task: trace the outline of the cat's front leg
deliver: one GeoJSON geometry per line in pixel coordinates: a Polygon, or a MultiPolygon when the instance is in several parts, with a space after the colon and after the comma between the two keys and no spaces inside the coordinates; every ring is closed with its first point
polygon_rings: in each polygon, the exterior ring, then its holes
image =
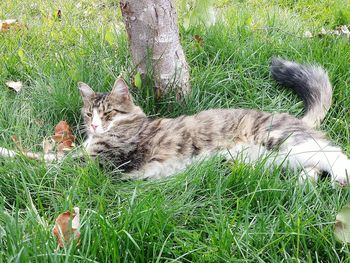
{"type": "Polygon", "coordinates": [[[158,179],[171,176],[184,170],[191,162],[190,160],[172,159],[173,160],[161,161],[163,162],[157,161],[153,161],[146,164],[138,170],[133,171],[125,174],[126,175],[122,178],[129,179],[158,179]]]}
{"type": "Polygon", "coordinates": [[[164,165],[159,163],[160,162],[150,162],[152,163],[148,163],[145,165],[140,169],[136,170],[126,173],[123,175],[123,179],[157,179],[167,176],[161,171],[164,170],[164,165]]]}
{"type": "Polygon", "coordinates": [[[84,141],[83,146],[84,148],[87,152],[87,150],[89,147],[91,143],[92,139],[92,137],[90,136],[84,141]]]}

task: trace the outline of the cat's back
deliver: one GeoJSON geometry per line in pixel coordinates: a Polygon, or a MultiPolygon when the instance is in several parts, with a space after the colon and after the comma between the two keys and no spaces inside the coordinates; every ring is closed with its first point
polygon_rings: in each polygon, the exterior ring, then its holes
{"type": "Polygon", "coordinates": [[[149,150],[150,156],[157,156],[157,159],[168,158],[165,156],[192,156],[197,155],[203,152],[232,146],[238,143],[250,143],[259,144],[265,141],[271,134],[275,134],[282,138],[287,138],[290,133],[294,133],[299,131],[304,135],[307,130],[310,135],[318,133],[309,129],[305,123],[298,119],[286,113],[271,113],[248,109],[210,109],[188,116],[184,115],[173,119],[158,119],[150,122],[141,138],[142,144],[149,150]]]}
{"type": "Polygon", "coordinates": [[[234,142],[234,138],[237,137],[240,132],[238,128],[242,126],[242,120],[245,119],[244,122],[253,122],[257,112],[253,110],[237,109],[211,109],[188,116],[184,115],[173,119],[157,119],[150,122],[140,136],[140,145],[149,152],[149,161],[167,159],[174,156],[181,157],[185,156],[190,157],[225,146],[234,142]]]}

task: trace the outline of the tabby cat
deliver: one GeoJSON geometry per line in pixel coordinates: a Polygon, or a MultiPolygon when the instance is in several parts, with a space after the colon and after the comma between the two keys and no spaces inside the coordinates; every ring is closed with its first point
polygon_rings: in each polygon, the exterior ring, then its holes
{"type": "Polygon", "coordinates": [[[87,84],[80,82],[79,88],[84,104],[82,111],[88,137],[85,146],[87,152],[91,157],[96,158],[103,162],[107,161],[122,170],[126,178],[153,179],[169,176],[185,169],[193,161],[217,154],[221,154],[229,158],[240,158],[244,156],[243,160],[253,164],[258,158],[267,157],[267,165],[282,165],[299,172],[301,180],[309,177],[316,180],[321,172],[329,172],[333,181],[345,185],[349,183],[350,169],[350,160],[343,154],[341,149],[328,140],[324,134],[316,129],[324,118],[331,105],[332,89],[327,73],[321,67],[310,65],[303,65],[277,58],[273,58],[271,68],[272,75],[277,82],[292,89],[300,95],[305,105],[305,115],[299,119],[285,113],[270,113],[247,109],[214,109],[203,111],[192,116],[181,116],[173,119],[169,118],[158,118],[154,119],[147,117],[141,108],[134,103],[127,85],[121,77],[116,80],[111,92],[107,93],[94,92],[87,84]]]}

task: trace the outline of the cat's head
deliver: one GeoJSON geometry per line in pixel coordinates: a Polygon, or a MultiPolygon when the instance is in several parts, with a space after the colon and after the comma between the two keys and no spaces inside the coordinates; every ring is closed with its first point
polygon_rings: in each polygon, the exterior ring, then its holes
{"type": "Polygon", "coordinates": [[[118,122],[127,120],[138,116],[143,117],[145,116],[141,108],[135,105],[126,83],[122,78],[118,78],[115,82],[112,89],[109,93],[103,93],[95,92],[86,84],[82,82],[78,83],[80,93],[82,97],[84,104],[82,109],[82,113],[88,134],[101,134],[107,131],[118,122]]]}

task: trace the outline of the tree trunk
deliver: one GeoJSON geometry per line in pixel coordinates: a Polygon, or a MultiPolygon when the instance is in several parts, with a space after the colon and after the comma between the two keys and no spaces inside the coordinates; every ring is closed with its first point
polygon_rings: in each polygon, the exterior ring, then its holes
{"type": "Polygon", "coordinates": [[[176,90],[177,98],[180,98],[190,91],[189,72],[189,67],[186,61],[184,53],[180,43],[178,26],[177,25],[177,16],[174,5],[171,0],[121,0],[120,5],[129,39],[129,46],[134,64],[143,77],[146,72],[146,66],[149,62],[153,71],[156,94],[160,96],[176,86],[176,90]]]}

